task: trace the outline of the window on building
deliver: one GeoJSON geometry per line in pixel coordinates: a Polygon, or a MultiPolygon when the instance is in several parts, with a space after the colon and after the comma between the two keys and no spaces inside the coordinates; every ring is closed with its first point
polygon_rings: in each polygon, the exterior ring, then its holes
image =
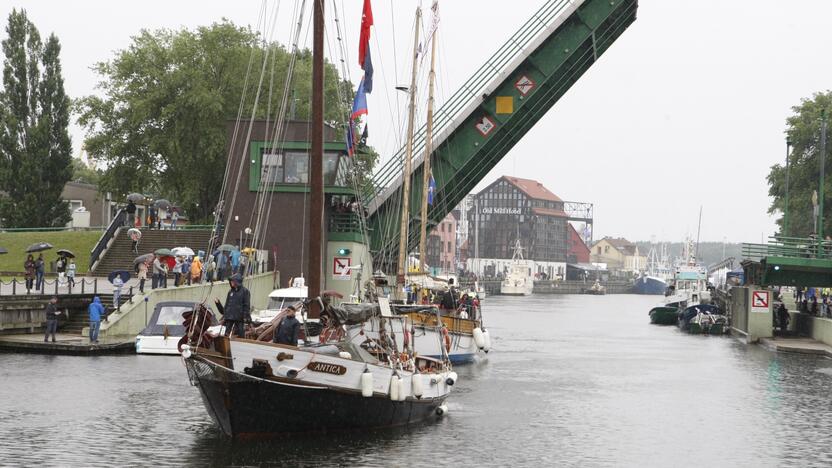
{"type": "Polygon", "coordinates": [[[324,185],[336,185],[336,178],[339,153],[324,153],[323,173],[324,185]]]}
{"type": "Polygon", "coordinates": [[[604,253],[608,253],[609,251],[609,246],[604,246],[604,253]]]}
{"type": "Polygon", "coordinates": [[[452,248],[451,241],[447,241],[447,248],[446,252],[449,253],[453,252],[452,251],[452,248]]]}
{"type": "Polygon", "coordinates": [[[309,159],[307,153],[295,152],[288,152],[285,156],[285,183],[295,183],[306,184],[308,181],[308,165],[309,159]]]}
{"type": "Polygon", "coordinates": [[[279,153],[264,153],[262,157],[261,166],[261,172],[260,176],[261,184],[273,185],[283,181],[283,155],[279,153]]]}

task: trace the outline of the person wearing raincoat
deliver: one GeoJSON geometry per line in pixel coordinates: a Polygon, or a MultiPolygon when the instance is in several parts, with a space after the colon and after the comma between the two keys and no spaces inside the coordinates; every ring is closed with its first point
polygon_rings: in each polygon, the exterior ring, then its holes
{"type": "Polygon", "coordinates": [[[95,296],[92,303],[88,306],[89,318],[90,322],[89,329],[89,338],[91,343],[98,343],[98,337],[101,319],[105,312],[104,308],[99,297],[95,296]]]}
{"type": "Polygon", "coordinates": [[[191,264],[190,277],[191,275],[191,284],[199,284],[201,281],[202,270],[203,266],[202,267],[202,262],[199,256],[195,256],[191,264]]]}

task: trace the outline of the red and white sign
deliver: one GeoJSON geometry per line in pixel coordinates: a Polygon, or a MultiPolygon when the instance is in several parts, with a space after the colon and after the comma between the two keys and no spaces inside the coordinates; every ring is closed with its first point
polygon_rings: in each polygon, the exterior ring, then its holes
{"type": "Polygon", "coordinates": [[[333,275],[338,279],[350,279],[352,269],[350,268],[351,264],[351,258],[347,257],[334,257],[333,268],[333,275]]]}
{"type": "Polygon", "coordinates": [[[766,290],[752,290],[751,305],[752,309],[765,309],[765,311],[768,311],[770,300],[770,292],[766,290]]]}
{"type": "Polygon", "coordinates": [[[483,116],[481,120],[475,125],[476,129],[483,135],[481,136],[487,136],[495,127],[496,129],[496,124],[490,119],[486,116],[483,116]]]}
{"type": "Polygon", "coordinates": [[[525,96],[537,85],[534,81],[528,77],[523,74],[516,82],[514,86],[521,94],[521,95],[525,96]]]}

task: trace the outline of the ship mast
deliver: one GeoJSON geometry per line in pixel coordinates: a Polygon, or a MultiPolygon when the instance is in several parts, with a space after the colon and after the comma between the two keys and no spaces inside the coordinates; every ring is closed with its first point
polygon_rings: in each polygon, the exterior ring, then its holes
{"type": "MultiPolygon", "coordinates": [[[[324,206],[323,179],[323,128],[324,106],[324,0],[313,0],[313,55],[311,105],[312,109],[310,165],[309,177],[310,189],[309,222],[308,226],[309,240],[308,262],[307,266],[308,276],[308,298],[317,298],[321,292],[322,241],[324,206]]],[[[313,300],[309,307],[309,318],[317,318],[320,313],[318,302],[313,300]]]]}
{"type": "Polygon", "coordinates": [[[406,152],[402,180],[402,206],[400,228],[400,237],[398,257],[397,286],[397,293],[405,283],[405,274],[407,270],[407,256],[410,190],[411,164],[413,149],[413,140],[415,113],[415,102],[418,55],[419,31],[421,16],[421,9],[417,7],[414,31],[414,44],[411,83],[409,89],[410,96],[406,152]]]}
{"type": "MultiPolygon", "coordinates": [[[[423,166],[423,185],[421,205],[420,240],[419,249],[420,272],[426,272],[426,244],[428,217],[428,202],[430,185],[433,121],[434,99],[435,75],[436,31],[434,28],[432,37],[428,38],[431,42],[431,57],[429,77],[429,93],[428,97],[425,148],[423,166]]],[[[436,3],[434,3],[434,23],[436,20],[436,3]]]]}

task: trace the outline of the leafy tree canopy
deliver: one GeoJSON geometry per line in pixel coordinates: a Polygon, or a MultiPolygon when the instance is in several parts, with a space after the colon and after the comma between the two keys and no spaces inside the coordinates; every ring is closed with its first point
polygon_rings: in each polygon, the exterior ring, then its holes
{"type": "MultiPolygon", "coordinates": [[[[769,196],[773,197],[768,213],[779,213],[780,217],[777,221],[783,235],[798,237],[806,237],[814,231],[814,223],[812,197],[814,191],[819,189],[819,177],[821,118],[822,110],[832,111],[832,92],[816,93],[811,99],[803,99],[799,105],[792,108],[794,114],[787,118],[786,136],[793,146],[789,159],[789,224],[788,233],[783,233],[783,217],[786,207],[785,201],[786,187],[785,181],[786,171],[785,163],[773,165],[767,177],[769,188],[769,196]]],[[[832,168],[829,157],[829,143],[825,157],[825,169],[824,234],[832,234],[832,202],[829,198],[832,194],[832,187],[830,183],[832,168]]]]}
{"type": "MultiPolygon", "coordinates": [[[[251,117],[262,69],[266,69],[254,117],[274,119],[284,95],[291,54],[282,46],[274,44],[265,46],[254,31],[224,21],[196,29],[141,31],[127,49],[118,51],[112,60],[96,64],[95,68],[102,79],[99,85],[101,96],[88,96],[75,103],[80,123],[87,131],[86,147],[89,154],[106,167],[101,178],[100,189],[122,195],[134,191],[158,194],[181,204],[196,221],[206,221],[217,204],[227,158],[227,123],[240,115],[244,118],[251,117]],[[268,48],[272,59],[263,68],[263,58],[268,48]]],[[[310,113],[311,71],[312,57],[310,51],[302,51],[297,56],[288,95],[297,119],[308,119],[310,113]]],[[[343,123],[352,97],[352,85],[339,80],[334,65],[326,66],[325,119],[343,123]],[[338,86],[342,87],[339,100],[338,86]]],[[[374,160],[369,158],[370,170],[374,160]]]]}

